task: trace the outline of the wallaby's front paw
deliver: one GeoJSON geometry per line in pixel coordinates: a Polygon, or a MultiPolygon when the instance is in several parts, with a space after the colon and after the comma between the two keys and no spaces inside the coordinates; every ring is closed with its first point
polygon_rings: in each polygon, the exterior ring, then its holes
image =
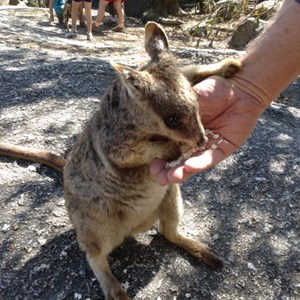
{"type": "Polygon", "coordinates": [[[223,61],[224,62],[224,66],[222,72],[222,76],[225,78],[229,78],[231,77],[242,70],[242,65],[240,61],[236,59],[230,58],[228,58],[223,61]]]}

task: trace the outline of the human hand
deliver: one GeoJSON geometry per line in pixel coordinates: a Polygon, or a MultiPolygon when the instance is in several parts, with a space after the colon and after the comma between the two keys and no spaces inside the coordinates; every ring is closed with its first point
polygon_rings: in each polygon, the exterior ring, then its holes
{"type": "Polygon", "coordinates": [[[248,138],[266,107],[257,99],[234,85],[234,81],[230,79],[225,79],[221,77],[214,76],[205,80],[194,86],[194,90],[199,94],[199,103],[202,122],[205,128],[214,133],[208,135],[207,151],[195,154],[180,164],[170,169],[166,168],[166,161],[157,158],[151,165],[151,171],[156,180],[160,185],[164,185],[172,183],[179,183],[185,180],[197,172],[203,171],[214,166],[237,150],[248,138]]]}

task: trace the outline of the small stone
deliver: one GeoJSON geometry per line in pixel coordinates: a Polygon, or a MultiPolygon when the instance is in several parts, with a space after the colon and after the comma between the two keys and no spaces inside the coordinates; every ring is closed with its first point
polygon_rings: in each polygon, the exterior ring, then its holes
{"type": "Polygon", "coordinates": [[[252,270],[256,270],[256,269],[253,263],[249,262],[247,262],[247,267],[252,270]]]}
{"type": "Polygon", "coordinates": [[[126,281],[125,283],[121,284],[124,290],[126,291],[129,287],[129,282],[126,281]]]}
{"type": "Polygon", "coordinates": [[[44,264],[44,263],[39,266],[35,267],[34,266],[34,271],[37,272],[41,270],[49,269],[50,267],[50,265],[44,264]]]}
{"type": "Polygon", "coordinates": [[[272,224],[266,223],[265,222],[264,230],[263,228],[264,233],[271,233],[274,227],[272,224]]]}
{"type": "Polygon", "coordinates": [[[60,257],[67,257],[67,253],[64,249],[60,254],[60,257]]]}
{"type": "Polygon", "coordinates": [[[41,166],[39,163],[34,163],[36,164],[29,165],[27,168],[28,171],[33,172],[37,172],[38,168],[39,170],[41,166]]]}
{"type": "Polygon", "coordinates": [[[3,230],[1,231],[5,233],[9,231],[11,227],[10,226],[9,224],[4,224],[1,230],[3,230]]]}
{"type": "Polygon", "coordinates": [[[162,284],[163,280],[164,279],[160,279],[157,285],[157,288],[160,288],[162,284]]]}
{"type": "Polygon", "coordinates": [[[38,241],[40,245],[45,245],[47,241],[45,238],[39,238],[38,241]]]}
{"type": "Polygon", "coordinates": [[[32,247],[25,247],[26,252],[29,253],[32,251],[32,247]]]}
{"type": "Polygon", "coordinates": [[[57,203],[57,206],[64,206],[65,204],[65,200],[63,199],[57,203]]]}
{"type": "Polygon", "coordinates": [[[26,200],[24,196],[24,195],[23,193],[18,201],[18,205],[21,206],[25,206],[26,204],[26,200]]]}
{"type": "Polygon", "coordinates": [[[56,209],[53,211],[53,215],[56,217],[61,217],[65,215],[65,211],[62,209],[56,209]]]}
{"type": "Polygon", "coordinates": [[[218,234],[215,234],[215,236],[214,234],[212,238],[215,242],[215,240],[219,239],[219,235],[218,234]]]}

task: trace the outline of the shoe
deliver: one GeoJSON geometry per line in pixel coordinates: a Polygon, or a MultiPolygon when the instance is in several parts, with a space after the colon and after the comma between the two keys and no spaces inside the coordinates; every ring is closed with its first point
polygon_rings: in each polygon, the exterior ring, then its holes
{"type": "Polygon", "coordinates": [[[111,29],[111,30],[115,32],[125,32],[125,29],[126,28],[117,26],[111,29]]]}
{"type": "Polygon", "coordinates": [[[90,33],[87,33],[87,39],[88,41],[92,41],[93,40],[93,36],[91,31],[90,33]]]}
{"type": "Polygon", "coordinates": [[[73,31],[72,31],[66,34],[67,39],[68,38],[73,38],[77,37],[77,32],[73,31]]]}

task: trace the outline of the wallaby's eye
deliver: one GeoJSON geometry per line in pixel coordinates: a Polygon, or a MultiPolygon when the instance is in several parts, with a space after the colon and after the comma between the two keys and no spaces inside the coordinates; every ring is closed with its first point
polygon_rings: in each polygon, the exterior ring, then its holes
{"type": "Polygon", "coordinates": [[[172,129],[173,129],[179,126],[180,124],[180,123],[177,117],[175,116],[171,116],[167,117],[164,121],[167,127],[171,128],[172,129]]]}

